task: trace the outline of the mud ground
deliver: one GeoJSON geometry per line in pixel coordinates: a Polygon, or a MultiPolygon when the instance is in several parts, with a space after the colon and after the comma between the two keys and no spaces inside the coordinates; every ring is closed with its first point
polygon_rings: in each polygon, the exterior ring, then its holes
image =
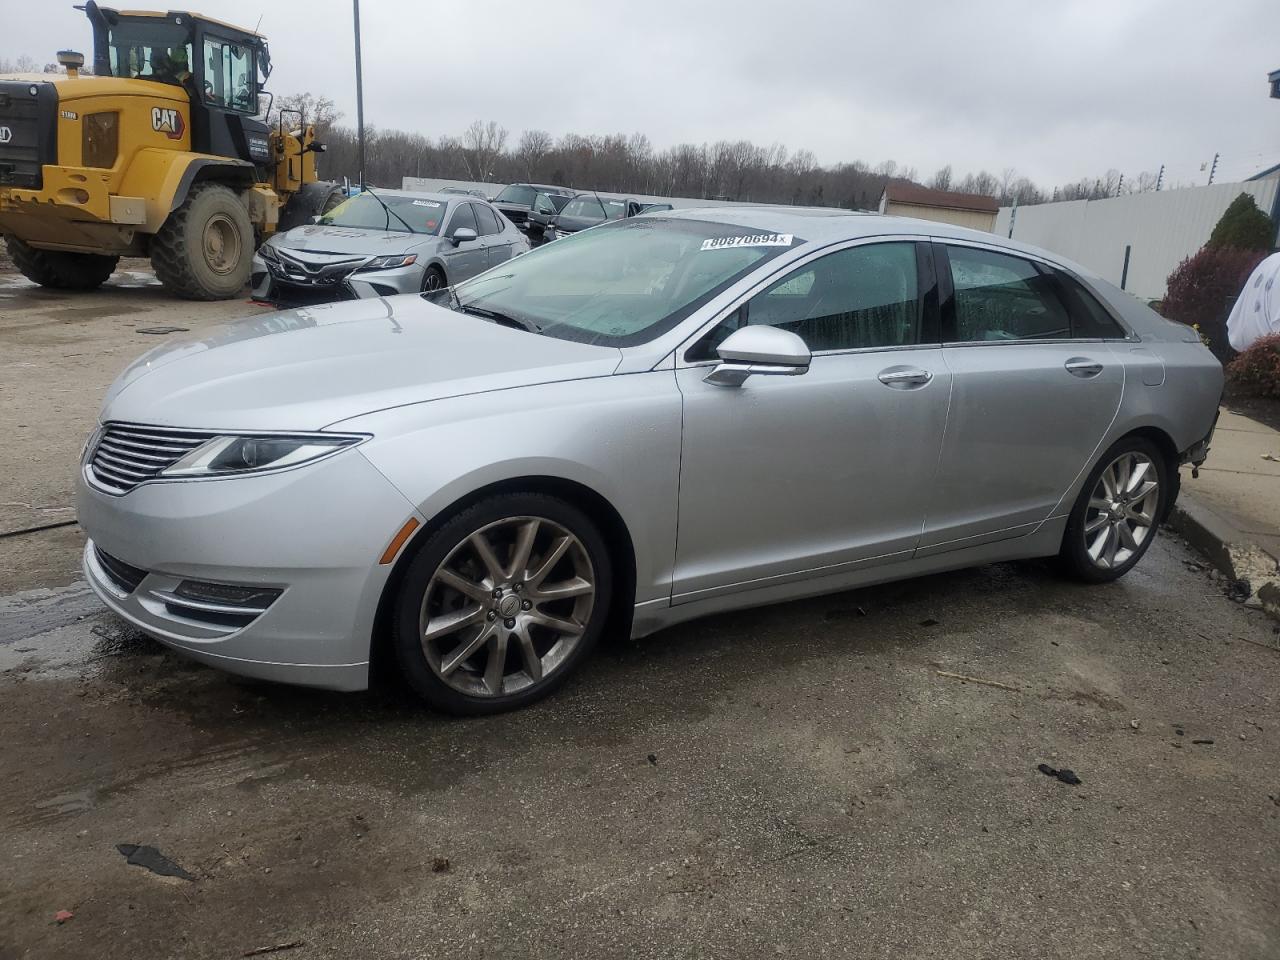
{"type": "MultiPolygon", "coordinates": [[[[0,538],[0,958],[235,958],[262,947],[297,943],[279,958],[582,957],[1280,957],[1280,636],[1261,614],[1232,602],[1180,541],[1163,535],[1137,569],[1115,585],[1089,588],[1059,580],[1047,563],[997,565],[704,620],[634,643],[613,641],[553,699],[516,715],[460,721],[427,714],[392,686],[352,696],[245,682],[181,660],[104,613],[79,580],[75,526],[0,538]],[[127,862],[117,844],[152,845],[195,879],[163,878],[127,862]],[[1039,763],[1073,770],[1083,782],[1071,786],[1036,771],[1039,763]]],[[[254,309],[241,303],[190,307],[132,280],[85,298],[54,299],[0,275],[0,424],[3,428],[3,532],[69,516],[70,475],[105,385],[130,358],[161,339],[136,328],[169,323],[199,330],[254,309]]]]}

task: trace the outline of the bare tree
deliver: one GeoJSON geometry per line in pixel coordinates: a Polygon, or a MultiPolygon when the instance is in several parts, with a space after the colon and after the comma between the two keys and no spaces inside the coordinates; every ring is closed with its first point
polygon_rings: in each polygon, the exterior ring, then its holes
{"type": "Polygon", "coordinates": [[[525,176],[531,180],[541,178],[541,165],[552,149],[553,139],[550,133],[542,130],[527,130],[522,133],[517,145],[515,153],[523,168],[525,176]]]}
{"type": "MultiPolygon", "coordinates": [[[[278,125],[282,112],[286,112],[285,119],[286,126],[296,122],[296,115],[286,113],[290,111],[301,111],[303,123],[314,124],[317,136],[324,139],[343,114],[337,110],[333,100],[329,97],[312,95],[309,91],[277,97],[272,105],[269,120],[272,126],[278,125]]],[[[368,138],[368,128],[366,128],[366,138],[368,138]]]]}
{"type": "Polygon", "coordinates": [[[461,140],[462,157],[467,167],[469,178],[474,181],[486,181],[492,178],[496,161],[503,151],[508,134],[507,130],[491,120],[487,124],[477,119],[465,131],[461,140]]]}
{"type": "Polygon", "coordinates": [[[952,167],[948,164],[937,171],[928,184],[932,188],[944,191],[950,190],[952,182],[952,167]]]}

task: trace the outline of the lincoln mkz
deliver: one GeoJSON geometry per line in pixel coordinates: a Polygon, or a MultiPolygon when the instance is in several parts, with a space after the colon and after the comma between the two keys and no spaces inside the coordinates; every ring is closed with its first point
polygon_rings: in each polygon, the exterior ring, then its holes
{"type": "Polygon", "coordinates": [[[163,347],[140,358],[112,385],[83,457],[77,492],[87,578],[107,606],[148,634],[198,660],[243,675],[344,690],[366,687],[372,658],[384,658],[433,707],[459,714],[521,707],[549,693],[583,662],[604,632],[638,637],[702,615],[995,561],[1054,556],[1071,576],[1097,584],[1123,576],[1144,556],[1178,491],[1179,463],[1204,461],[1222,393],[1222,370],[1191,329],[1166,321],[1128,294],[1056,256],[986,234],[933,223],[837,212],[721,207],[624,218],[539,248],[446,289],[275,313],[234,324],[203,340],[163,347]]]}

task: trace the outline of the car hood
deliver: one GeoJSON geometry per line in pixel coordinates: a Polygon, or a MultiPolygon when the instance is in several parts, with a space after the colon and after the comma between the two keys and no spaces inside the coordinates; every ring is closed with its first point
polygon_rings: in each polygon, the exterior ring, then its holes
{"type": "Polygon", "coordinates": [[[268,241],[278,248],[316,252],[379,255],[401,253],[426,241],[439,239],[432,234],[413,234],[403,231],[386,231],[325,226],[312,224],[296,227],[268,241]]]}
{"type": "Polygon", "coordinates": [[[560,340],[506,327],[430,304],[417,295],[361,300],[268,314],[228,325],[205,339],[162,346],[135,361],[109,389],[101,419],[199,429],[315,430],[352,417],[392,407],[457,396],[555,381],[612,375],[622,357],[619,349],[560,340]]]}
{"type": "Polygon", "coordinates": [[[604,222],[599,219],[560,216],[553,222],[557,229],[567,232],[575,232],[586,229],[604,222]]]}

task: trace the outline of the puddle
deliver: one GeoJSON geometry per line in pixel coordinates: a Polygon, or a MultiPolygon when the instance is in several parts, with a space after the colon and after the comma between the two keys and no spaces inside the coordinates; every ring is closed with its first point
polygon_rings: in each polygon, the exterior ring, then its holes
{"type": "Polygon", "coordinates": [[[31,679],[63,679],[82,675],[87,668],[123,657],[156,654],[159,649],[157,644],[107,611],[85,582],[61,588],[33,590],[0,598],[0,674],[31,679]]]}

